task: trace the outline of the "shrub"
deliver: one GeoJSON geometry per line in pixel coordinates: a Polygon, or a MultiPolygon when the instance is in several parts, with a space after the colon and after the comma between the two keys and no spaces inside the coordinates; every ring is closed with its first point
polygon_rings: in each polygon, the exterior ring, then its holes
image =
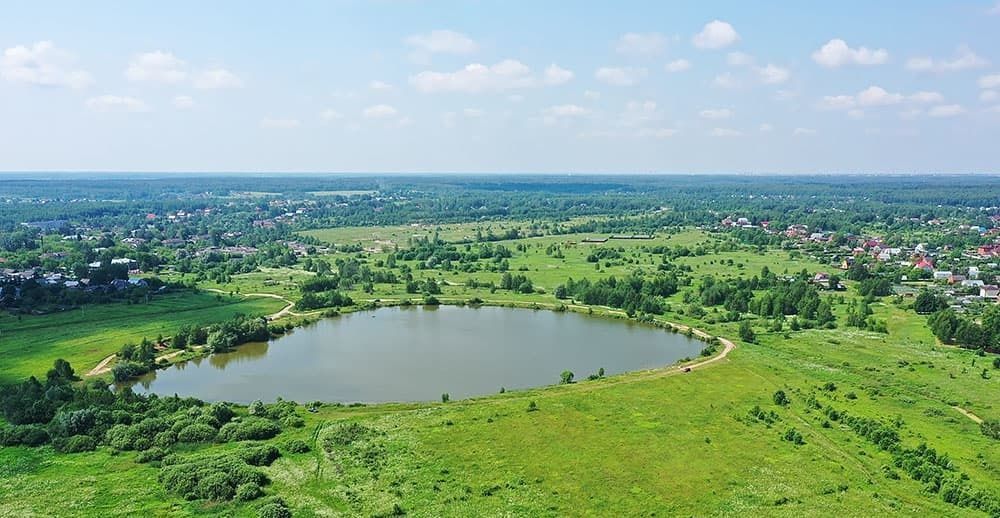
{"type": "Polygon", "coordinates": [[[304,441],[300,439],[290,439],[283,443],[282,447],[286,452],[294,454],[310,452],[310,448],[308,444],[304,441]]]}
{"type": "Polygon", "coordinates": [[[0,445],[7,446],[15,446],[19,445],[30,446],[38,446],[47,443],[50,439],[49,435],[43,427],[33,424],[27,424],[25,425],[18,425],[2,429],[0,429],[0,445]]]}
{"type": "Polygon", "coordinates": [[[1000,440],[1000,420],[994,419],[987,419],[982,422],[980,426],[981,428],[981,432],[988,437],[995,439],[1000,440]]]}
{"type": "Polygon", "coordinates": [[[239,457],[248,464],[254,466],[268,466],[281,455],[279,451],[274,445],[266,444],[266,445],[246,447],[238,453],[239,457]]]}
{"type": "Polygon", "coordinates": [[[170,430],[166,430],[155,435],[152,442],[155,447],[166,448],[171,446],[178,441],[177,434],[170,430]]]}
{"type": "Polygon", "coordinates": [[[245,483],[239,485],[236,489],[234,497],[235,501],[245,502],[257,499],[263,495],[261,487],[253,483],[245,483]]]}
{"type": "Polygon", "coordinates": [[[529,412],[533,412],[538,411],[538,407],[536,402],[534,400],[530,401],[527,410],[529,412]]]}
{"type": "Polygon", "coordinates": [[[779,390],[774,393],[773,398],[774,403],[780,406],[784,406],[789,405],[790,401],[787,396],[783,390],[779,390]]]}
{"type": "Polygon", "coordinates": [[[180,442],[190,443],[205,442],[209,442],[216,438],[216,430],[212,427],[208,425],[200,423],[194,423],[181,430],[177,435],[177,440],[180,442]]]}
{"type": "Polygon", "coordinates": [[[137,441],[139,440],[139,435],[136,429],[130,425],[118,424],[111,427],[105,434],[105,441],[113,448],[124,451],[135,450],[137,441]]]}
{"type": "Polygon", "coordinates": [[[217,500],[233,498],[238,486],[249,483],[262,486],[268,483],[267,477],[257,469],[248,465],[236,456],[230,455],[218,455],[191,459],[175,459],[171,456],[164,459],[162,468],[158,478],[166,489],[189,499],[206,498],[217,500]]]}
{"type": "Polygon", "coordinates": [[[281,429],[276,423],[266,419],[254,417],[250,417],[239,421],[231,422],[223,426],[220,430],[218,436],[218,440],[222,442],[240,441],[247,440],[260,440],[269,439],[280,433],[281,429]]]}
{"type": "Polygon", "coordinates": [[[155,461],[161,461],[169,454],[169,450],[159,447],[154,446],[140,453],[137,458],[137,462],[142,463],[147,463],[155,461]]]}
{"type": "Polygon", "coordinates": [[[803,436],[794,428],[790,428],[784,433],[783,440],[791,442],[794,444],[799,445],[805,444],[803,436]]]}
{"type": "Polygon", "coordinates": [[[287,505],[279,498],[275,497],[264,503],[258,507],[258,514],[259,518],[291,518],[292,514],[287,505]]]}
{"type": "Polygon", "coordinates": [[[97,443],[96,439],[88,435],[75,435],[62,442],[57,449],[64,453],[76,453],[89,451],[93,451],[97,448],[97,443]]]}
{"type": "Polygon", "coordinates": [[[198,482],[197,493],[199,497],[206,499],[218,501],[223,501],[232,499],[235,494],[235,490],[227,473],[220,471],[209,474],[198,482]]]}
{"type": "Polygon", "coordinates": [[[301,417],[297,415],[287,415],[281,419],[281,425],[285,427],[294,428],[301,428],[305,426],[305,420],[301,417]]]}

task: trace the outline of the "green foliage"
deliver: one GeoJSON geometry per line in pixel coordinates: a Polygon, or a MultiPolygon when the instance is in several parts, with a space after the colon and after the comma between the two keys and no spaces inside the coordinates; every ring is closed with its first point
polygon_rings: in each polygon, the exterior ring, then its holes
{"type": "Polygon", "coordinates": [[[738,331],[739,336],[742,341],[749,343],[754,343],[756,340],[756,335],[749,321],[742,321],[739,326],[738,331]]]}
{"type": "Polygon", "coordinates": [[[560,375],[560,384],[569,384],[573,383],[574,377],[574,373],[568,370],[564,370],[560,375]]]}
{"type": "Polygon", "coordinates": [[[213,441],[216,437],[217,432],[215,428],[206,424],[194,423],[184,428],[177,433],[177,441],[187,443],[209,442],[213,441]]]}
{"type": "Polygon", "coordinates": [[[238,486],[245,484],[253,484],[259,487],[267,484],[268,480],[266,476],[237,457],[223,454],[212,456],[181,459],[162,468],[158,477],[166,489],[189,499],[228,500],[234,497],[238,486]]]}
{"type": "Polygon", "coordinates": [[[270,444],[256,446],[247,446],[240,450],[237,455],[246,463],[253,466],[268,466],[281,456],[277,447],[270,444]]]}
{"type": "Polygon", "coordinates": [[[310,446],[304,441],[300,439],[289,439],[282,444],[282,448],[285,452],[293,454],[307,453],[311,450],[310,446]]]}
{"type": "Polygon", "coordinates": [[[775,392],[773,396],[773,400],[776,405],[782,406],[786,406],[790,404],[790,401],[784,391],[779,389],[775,392]]]}
{"type": "Polygon", "coordinates": [[[222,442],[226,442],[252,440],[262,440],[269,439],[277,435],[281,430],[280,426],[272,421],[267,419],[256,417],[248,417],[238,421],[234,421],[226,424],[219,431],[217,439],[222,442]]]}
{"type": "Polygon", "coordinates": [[[1000,440],[1000,420],[996,419],[987,419],[983,420],[980,426],[981,431],[984,435],[993,439],[1000,440]]]}
{"type": "Polygon", "coordinates": [[[793,427],[789,429],[783,434],[782,439],[786,441],[791,442],[796,445],[801,445],[805,444],[802,434],[793,427]]]}

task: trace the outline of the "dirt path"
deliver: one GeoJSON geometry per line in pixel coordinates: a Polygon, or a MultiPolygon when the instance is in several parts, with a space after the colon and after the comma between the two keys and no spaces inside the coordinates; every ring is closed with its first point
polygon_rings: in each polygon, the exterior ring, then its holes
{"type": "Polygon", "coordinates": [[[957,406],[951,407],[974,422],[978,424],[982,424],[983,419],[971,412],[961,407],[957,406]]]}
{"type": "Polygon", "coordinates": [[[103,374],[111,370],[107,365],[116,358],[116,354],[112,354],[104,359],[100,362],[90,371],[85,376],[95,376],[103,374]]]}
{"type": "MultiPolygon", "coordinates": [[[[283,296],[277,294],[265,293],[244,293],[239,295],[258,297],[265,297],[280,300],[286,303],[286,306],[276,313],[266,316],[267,320],[275,320],[283,317],[287,315],[298,316],[307,316],[318,313],[317,311],[312,312],[300,313],[292,311],[294,307],[295,303],[283,296]]],[[[221,294],[228,294],[222,290],[210,288],[205,288],[205,291],[208,291],[221,294]]]]}

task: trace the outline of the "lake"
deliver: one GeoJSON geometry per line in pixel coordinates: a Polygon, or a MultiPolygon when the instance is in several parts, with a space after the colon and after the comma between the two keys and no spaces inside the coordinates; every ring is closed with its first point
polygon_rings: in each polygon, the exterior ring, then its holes
{"type": "Polygon", "coordinates": [[[250,402],[256,399],[272,401],[278,397],[298,401],[356,402],[421,401],[437,400],[446,392],[454,399],[497,393],[502,386],[511,389],[535,387],[558,383],[561,371],[571,370],[579,381],[603,367],[607,375],[662,366],[699,354],[705,343],[651,326],[566,312],[488,307],[416,306],[379,309],[324,319],[266,343],[246,344],[231,352],[216,354],[150,373],[131,385],[136,392],[191,396],[210,401],[250,402]]]}

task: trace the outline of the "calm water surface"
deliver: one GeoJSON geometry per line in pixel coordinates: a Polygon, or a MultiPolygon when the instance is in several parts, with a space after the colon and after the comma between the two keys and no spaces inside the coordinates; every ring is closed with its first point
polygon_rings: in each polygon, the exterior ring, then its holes
{"type": "Polygon", "coordinates": [[[213,355],[153,372],[133,384],[135,392],[198,397],[210,401],[222,400],[247,403],[256,399],[271,401],[278,397],[303,402],[318,400],[348,402],[424,401],[437,399],[447,391],[453,399],[495,393],[501,388],[527,388],[557,383],[562,370],[572,370],[579,380],[603,367],[608,374],[668,365],[684,357],[696,357],[705,344],[684,336],[647,326],[577,314],[492,307],[471,308],[444,306],[436,308],[388,308],[325,319],[270,342],[244,345],[232,352],[213,355]]]}

